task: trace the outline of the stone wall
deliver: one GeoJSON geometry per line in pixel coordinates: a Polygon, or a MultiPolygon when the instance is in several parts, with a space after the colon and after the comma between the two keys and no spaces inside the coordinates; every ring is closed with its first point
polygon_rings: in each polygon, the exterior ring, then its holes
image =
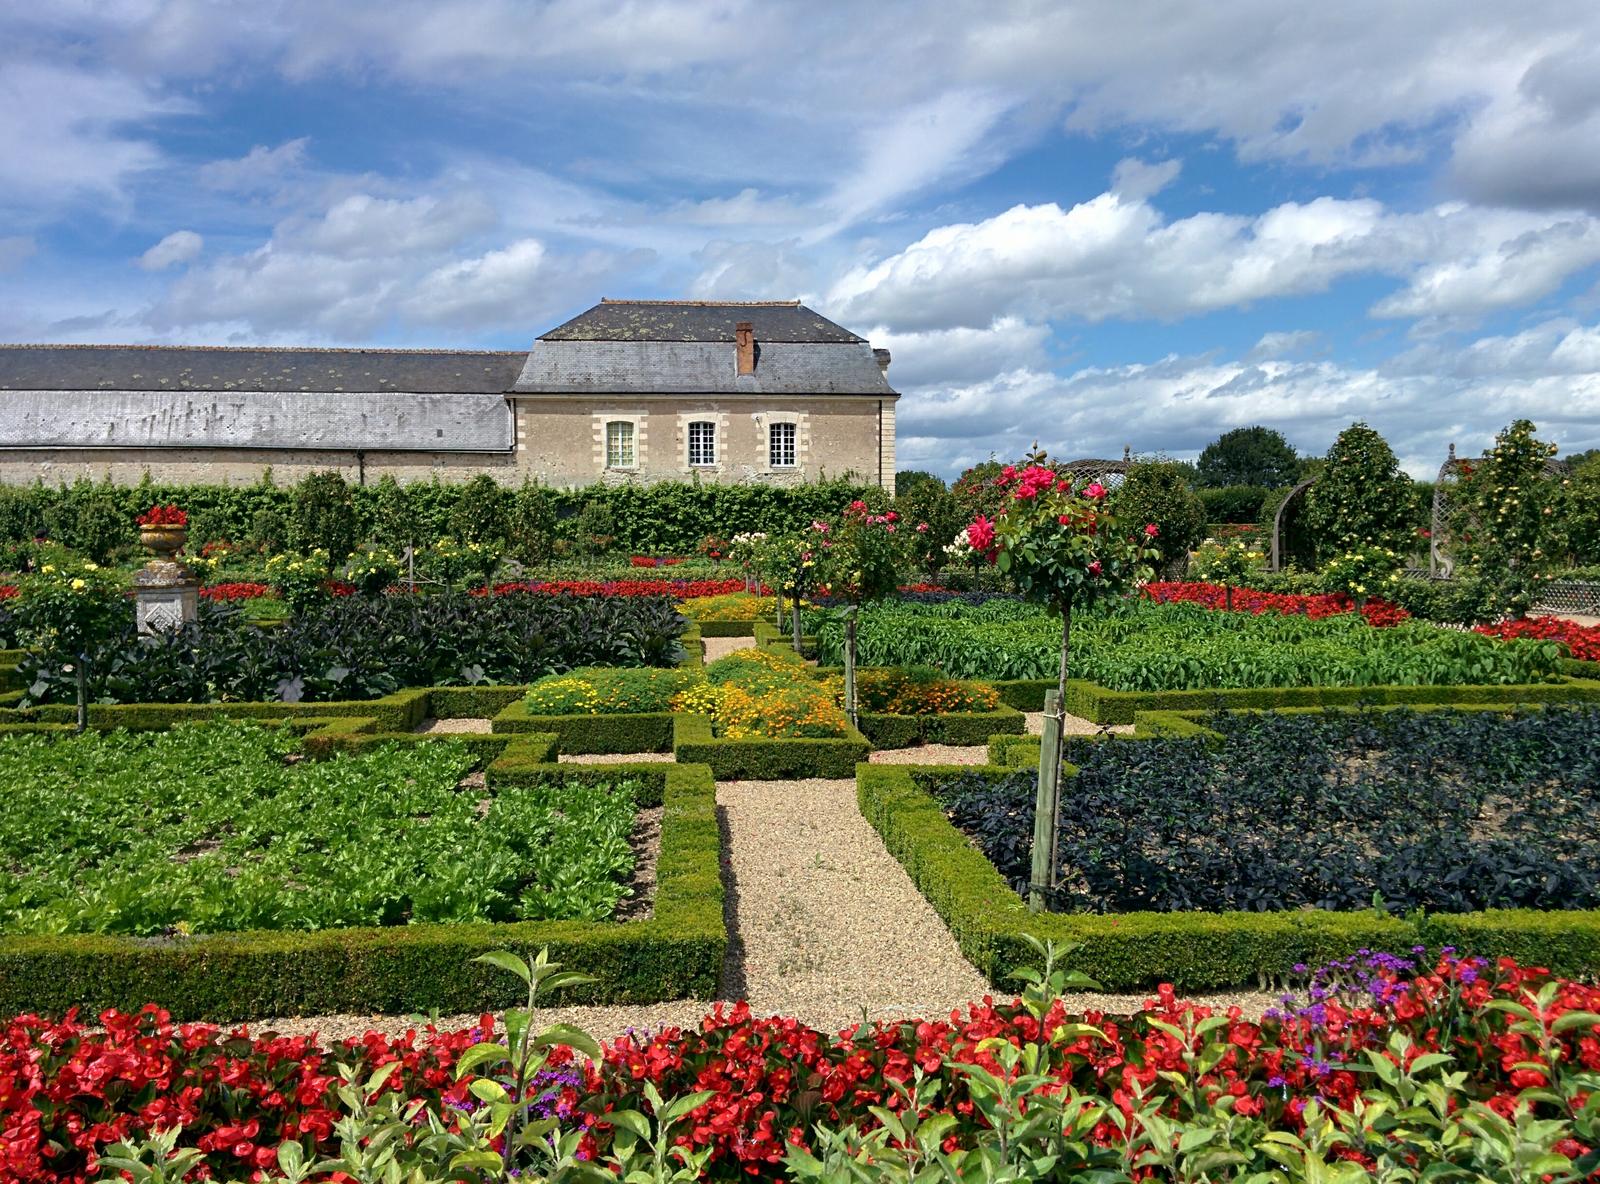
{"type": "Polygon", "coordinates": [[[251,484],[270,466],[277,483],[288,484],[313,471],[338,470],[352,482],[372,482],[389,473],[402,482],[420,480],[462,481],[486,472],[506,485],[519,485],[526,476],[557,486],[579,486],[599,482],[686,480],[696,473],[705,481],[790,483],[851,475],[893,489],[894,459],[894,399],[841,396],[787,399],[711,398],[633,395],[601,398],[519,396],[513,399],[516,452],[454,453],[217,448],[0,449],[0,481],[12,484],[70,482],[81,477],[135,484],[148,472],[157,482],[251,484]],[[629,470],[609,470],[605,463],[605,423],[618,418],[635,424],[636,466],[629,470]],[[776,419],[796,424],[796,466],[777,470],[768,464],[767,426],[776,419]],[[715,465],[691,468],[688,462],[688,425],[698,419],[717,424],[715,465]]]}

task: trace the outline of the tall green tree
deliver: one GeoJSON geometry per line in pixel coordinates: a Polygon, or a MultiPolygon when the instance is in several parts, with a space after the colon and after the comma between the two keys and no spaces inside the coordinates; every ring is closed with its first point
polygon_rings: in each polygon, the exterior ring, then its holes
{"type": "Polygon", "coordinates": [[[1259,486],[1274,488],[1292,484],[1298,479],[1300,461],[1294,449],[1280,432],[1260,425],[1229,430],[1201,451],[1196,465],[1198,485],[1210,488],[1233,486],[1259,486]]]}
{"type": "Polygon", "coordinates": [[[309,473],[294,487],[288,525],[289,545],[299,551],[308,553],[319,548],[326,551],[334,564],[341,564],[361,540],[361,531],[352,490],[345,478],[335,471],[309,473]]]}
{"type": "Polygon", "coordinates": [[[1154,539],[1154,548],[1160,552],[1161,575],[1169,577],[1181,574],[1186,566],[1189,553],[1204,537],[1206,521],[1204,506],[1190,486],[1184,469],[1171,462],[1136,464],[1130,469],[1122,485],[1113,495],[1112,503],[1119,518],[1126,521],[1157,525],[1159,532],[1154,539]]]}
{"type": "Polygon", "coordinates": [[[1520,418],[1497,435],[1492,449],[1481,460],[1471,463],[1460,484],[1452,526],[1456,556],[1473,564],[1497,590],[1497,608],[1513,614],[1527,610],[1538,576],[1554,564],[1559,543],[1556,510],[1564,491],[1561,481],[1545,472],[1557,446],[1536,439],[1534,423],[1520,418]]]}
{"type": "Polygon", "coordinates": [[[1374,545],[1406,553],[1412,546],[1412,483],[1383,437],[1364,422],[1358,422],[1341,432],[1330,450],[1315,483],[1306,492],[1304,520],[1319,562],[1361,546],[1374,545]]]}
{"type": "Polygon", "coordinates": [[[947,488],[944,480],[933,473],[921,470],[904,470],[896,472],[895,483],[895,494],[897,498],[911,495],[925,487],[935,487],[942,492],[947,488]]]}
{"type": "Polygon", "coordinates": [[[505,542],[508,492],[488,473],[479,473],[460,487],[452,516],[452,532],[463,541],[499,546],[505,542]]]}

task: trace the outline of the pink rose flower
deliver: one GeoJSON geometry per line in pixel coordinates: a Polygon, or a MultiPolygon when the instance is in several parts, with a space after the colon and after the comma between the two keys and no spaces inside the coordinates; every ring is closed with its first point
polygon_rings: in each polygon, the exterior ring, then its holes
{"type": "Polygon", "coordinates": [[[968,541],[974,550],[987,553],[993,548],[995,541],[995,524],[980,514],[967,529],[968,541]]]}
{"type": "Polygon", "coordinates": [[[1102,571],[1102,563],[1097,560],[1090,563],[1087,569],[1092,576],[1098,577],[1102,571]]]}
{"type": "Polygon", "coordinates": [[[1152,538],[1158,537],[1159,532],[1159,527],[1154,523],[1145,525],[1144,532],[1147,537],[1152,538]]]}
{"type": "Polygon", "coordinates": [[[1086,497],[1097,500],[1107,496],[1108,490],[1099,482],[1094,482],[1087,486],[1083,492],[1086,497]]]}

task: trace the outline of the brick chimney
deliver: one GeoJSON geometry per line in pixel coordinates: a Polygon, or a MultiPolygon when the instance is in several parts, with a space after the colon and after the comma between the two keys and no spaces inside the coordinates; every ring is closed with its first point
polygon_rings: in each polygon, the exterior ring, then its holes
{"type": "Polygon", "coordinates": [[[735,329],[736,338],[737,375],[754,375],[756,359],[752,323],[747,321],[737,322],[735,329]]]}

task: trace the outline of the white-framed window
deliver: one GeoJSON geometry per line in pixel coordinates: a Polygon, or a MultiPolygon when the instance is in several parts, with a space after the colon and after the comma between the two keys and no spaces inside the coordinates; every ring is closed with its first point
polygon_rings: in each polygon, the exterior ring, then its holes
{"type": "Polygon", "coordinates": [[[797,426],[791,422],[776,422],[769,425],[769,465],[773,468],[794,468],[797,462],[797,426]]]}
{"type": "Polygon", "coordinates": [[[717,424],[712,421],[692,421],[687,426],[687,438],[688,462],[690,466],[712,466],[717,463],[716,444],[717,424]]]}
{"type": "Polygon", "coordinates": [[[637,467],[637,457],[635,439],[635,425],[629,420],[611,420],[605,424],[606,468],[621,469],[631,469],[637,467]]]}

